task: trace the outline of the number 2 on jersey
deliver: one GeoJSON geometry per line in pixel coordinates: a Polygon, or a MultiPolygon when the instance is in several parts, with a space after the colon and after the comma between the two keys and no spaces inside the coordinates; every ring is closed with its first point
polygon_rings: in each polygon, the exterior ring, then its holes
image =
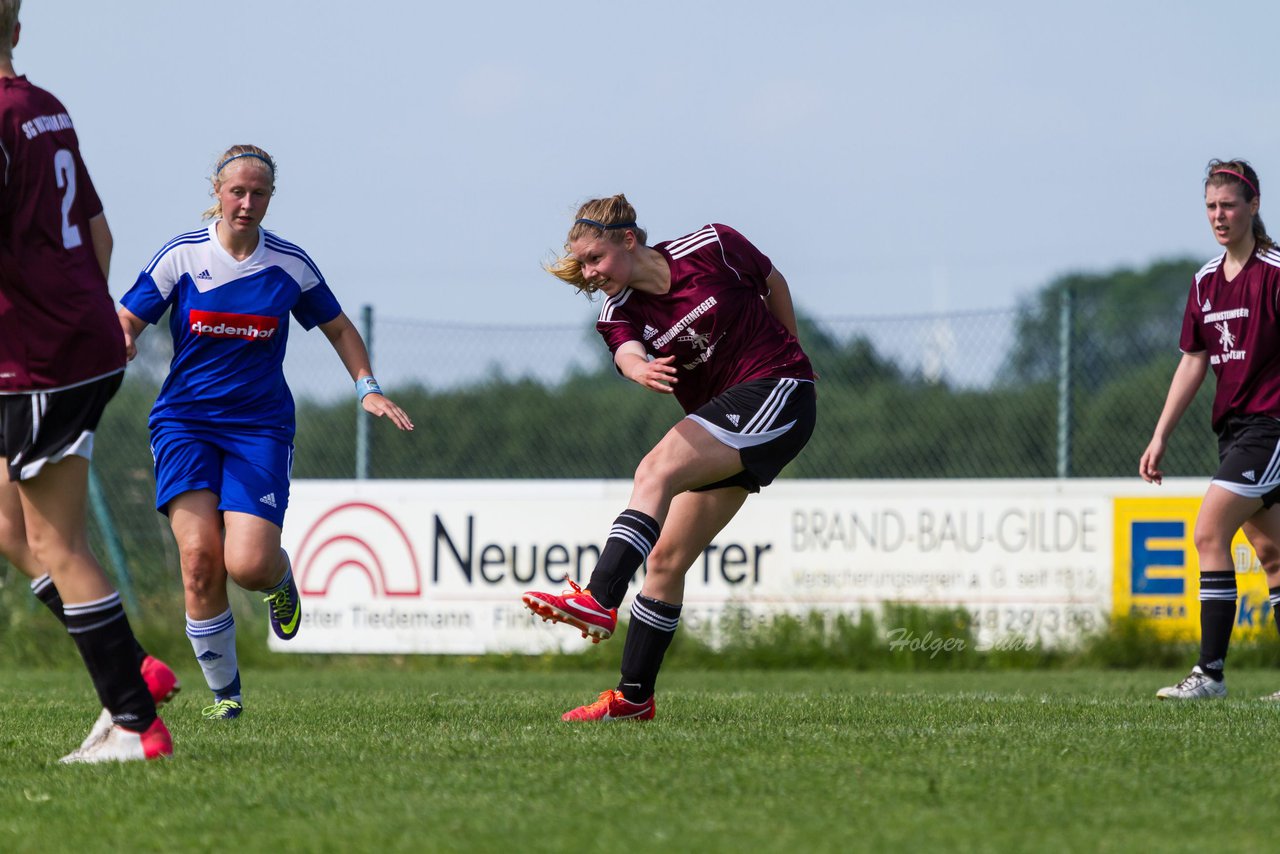
{"type": "Polygon", "coordinates": [[[82,246],[82,239],[79,227],[70,223],[70,213],[74,202],[76,189],[76,174],[74,157],[69,149],[58,149],[54,156],[54,165],[57,187],[66,191],[61,201],[63,247],[69,250],[82,246]]]}

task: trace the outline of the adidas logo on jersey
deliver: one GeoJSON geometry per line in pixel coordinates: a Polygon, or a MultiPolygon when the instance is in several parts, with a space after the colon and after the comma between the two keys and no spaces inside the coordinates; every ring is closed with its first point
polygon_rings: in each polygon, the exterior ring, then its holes
{"type": "Polygon", "coordinates": [[[1202,311],[1206,313],[1211,311],[1211,302],[1207,299],[1203,302],[1202,311]]]}
{"type": "Polygon", "coordinates": [[[739,426],[740,422],[740,416],[737,414],[727,414],[726,417],[727,419],[735,428],[739,426]]]}
{"type": "Polygon", "coordinates": [[[277,508],[277,503],[273,492],[263,496],[258,500],[262,503],[273,508],[277,508]]]}
{"type": "Polygon", "coordinates": [[[1243,472],[1241,476],[1251,482],[1256,482],[1256,471],[1251,469],[1243,472]]]}
{"type": "Polygon", "coordinates": [[[196,657],[198,661],[205,662],[209,662],[221,659],[223,656],[211,650],[207,650],[203,653],[196,657]]]}
{"type": "Polygon", "coordinates": [[[648,341],[656,335],[658,331],[653,327],[649,325],[645,325],[643,332],[643,340],[648,341]]]}
{"type": "Polygon", "coordinates": [[[206,268],[196,276],[196,279],[201,280],[212,280],[212,276],[206,268]]]}

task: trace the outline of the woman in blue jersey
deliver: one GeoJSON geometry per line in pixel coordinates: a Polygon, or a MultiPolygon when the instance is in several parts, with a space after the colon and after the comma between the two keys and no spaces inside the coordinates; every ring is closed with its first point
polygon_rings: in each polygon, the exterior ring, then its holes
{"type": "Polygon", "coordinates": [[[279,545],[288,498],[295,426],[294,404],[282,371],[291,315],[304,329],[321,328],[352,377],[363,408],[407,431],[414,427],[404,412],[383,394],[372,375],[366,345],[305,251],[261,227],[275,188],[275,161],[260,147],[238,144],[219,157],[212,180],[215,205],[204,214],[213,224],[173,238],[153,257],[124,298],[119,312],[129,359],[136,354],[136,336],[167,312],[175,349],[170,370],[148,420],[157,482],[157,508],[168,516],[178,546],[185,590],[186,631],[215,700],[203,713],[211,719],[232,719],[243,709],[235,646],[235,626],[227,594],[228,576],[243,588],[264,593],[274,634],[287,641],[299,630],[301,607],[288,558],[279,545]]]}

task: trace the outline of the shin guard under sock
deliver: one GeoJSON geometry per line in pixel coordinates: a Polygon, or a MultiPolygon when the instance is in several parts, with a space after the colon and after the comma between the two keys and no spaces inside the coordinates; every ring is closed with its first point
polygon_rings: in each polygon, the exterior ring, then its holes
{"type": "Polygon", "coordinates": [[[606,608],[612,609],[618,607],[625,595],[626,589],[636,571],[648,556],[660,534],[660,525],[655,519],[641,512],[628,509],[618,516],[612,527],[604,548],[587,585],[595,600],[606,608]]]}
{"type": "MultiPolygon", "coordinates": [[[[67,619],[60,594],[47,573],[30,582],[30,586],[37,599],[48,608],[64,627],[67,626],[67,619]]],[[[140,668],[147,655],[146,651],[137,643],[135,637],[137,663],[140,668]]]]}
{"type": "Polygon", "coordinates": [[[634,703],[646,702],[654,693],[657,676],[665,654],[677,630],[682,606],[669,604],[638,594],[631,605],[631,617],[624,645],[621,664],[622,677],[619,688],[627,700],[634,703]]]}
{"type": "Polygon", "coordinates": [[[1234,570],[1217,572],[1202,571],[1200,575],[1201,637],[1201,652],[1197,664],[1201,670],[1215,679],[1221,680],[1237,610],[1237,590],[1234,570]]]}
{"type": "Polygon", "coordinates": [[[101,703],[111,714],[113,722],[131,731],[142,732],[151,726],[157,716],[154,701],[138,667],[137,654],[138,647],[117,592],[89,603],[63,604],[67,627],[85,663],[101,703]]]}
{"type": "Polygon", "coordinates": [[[188,615],[186,619],[186,633],[191,643],[195,657],[201,668],[208,687],[214,692],[217,699],[239,699],[239,680],[235,625],[232,612],[229,607],[225,612],[207,620],[194,620],[188,615]]]}
{"type": "Polygon", "coordinates": [[[1271,587],[1269,590],[1269,603],[1271,607],[1274,621],[1277,627],[1278,632],[1280,632],[1280,587],[1271,587]]]}

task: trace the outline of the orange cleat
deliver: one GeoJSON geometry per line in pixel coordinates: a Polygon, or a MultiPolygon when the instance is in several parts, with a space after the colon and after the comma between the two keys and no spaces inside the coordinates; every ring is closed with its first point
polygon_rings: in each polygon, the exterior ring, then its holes
{"type": "Polygon", "coordinates": [[[573,589],[561,595],[537,592],[527,592],[522,595],[522,602],[545,621],[566,623],[580,630],[584,638],[590,637],[595,644],[612,637],[617,625],[617,609],[605,609],[588,590],[581,589],[572,579],[566,579],[573,589]]]}
{"type": "Polygon", "coordinates": [[[626,700],[621,691],[612,688],[601,693],[596,701],[588,705],[580,707],[565,713],[561,719],[565,721],[583,721],[652,720],[655,714],[655,701],[653,695],[644,702],[637,704],[626,700]]]}

